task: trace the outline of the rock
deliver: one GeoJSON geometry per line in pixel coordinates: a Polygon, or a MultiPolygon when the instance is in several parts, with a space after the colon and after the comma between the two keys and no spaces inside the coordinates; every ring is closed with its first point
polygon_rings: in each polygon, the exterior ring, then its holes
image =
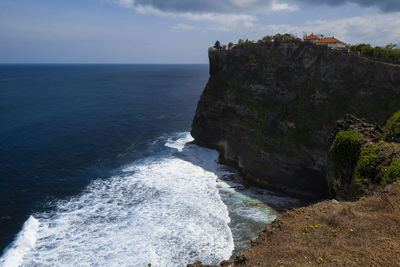
{"type": "MultiPolygon", "coordinates": [[[[387,118],[397,109],[400,102],[400,66],[386,64],[301,42],[263,42],[258,44],[240,45],[231,50],[209,51],[210,79],[200,98],[192,125],[191,133],[198,145],[219,149],[221,162],[239,168],[247,181],[255,185],[296,195],[317,199],[327,198],[331,192],[327,178],[330,166],[328,155],[331,142],[337,130],[336,121],[342,119],[342,128],[352,124],[353,118],[344,115],[351,114],[369,120],[372,124],[359,120],[360,129],[369,129],[375,125],[383,125],[387,118]]],[[[380,138],[381,132],[371,131],[374,135],[368,137],[372,142],[380,138]]]]}

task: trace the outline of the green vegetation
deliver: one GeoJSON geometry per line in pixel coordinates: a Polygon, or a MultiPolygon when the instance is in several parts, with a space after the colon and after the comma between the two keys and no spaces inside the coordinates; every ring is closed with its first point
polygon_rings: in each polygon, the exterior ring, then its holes
{"type": "Polygon", "coordinates": [[[301,41],[301,39],[294,36],[294,35],[286,33],[287,34],[277,34],[273,36],[267,36],[262,39],[265,40],[273,40],[275,42],[295,41],[301,41]]]}
{"type": "Polygon", "coordinates": [[[389,44],[383,47],[379,47],[379,46],[374,47],[369,44],[358,44],[350,46],[349,47],[350,51],[356,52],[360,53],[360,55],[369,57],[373,57],[392,60],[397,62],[400,61],[400,50],[396,49],[393,49],[397,46],[393,44],[389,44]]]}
{"type": "Polygon", "coordinates": [[[397,182],[400,180],[400,158],[395,158],[388,167],[382,170],[383,178],[381,185],[383,187],[390,184],[397,182]]]}
{"type": "Polygon", "coordinates": [[[316,263],[319,264],[321,264],[323,262],[323,258],[321,257],[320,257],[316,259],[316,263]]]}
{"type": "Polygon", "coordinates": [[[397,111],[387,122],[383,129],[385,132],[385,138],[387,141],[396,142],[400,142],[400,111],[397,111]]]}
{"type": "Polygon", "coordinates": [[[332,231],[336,237],[337,236],[338,236],[340,232],[340,228],[338,228],[340,227],[336,228],[333,230],[332,231]]]}
{"type": "Polygon", "coordinates": [[[364,194],[366,193],[368,184],[372,182],[378,171],[375,163],[377,155],[383,150],[384,147],[373,144],[368,146],[361,149],[361,152],[355,169],[351,195],[352,199],[356,200],[364,194]]]}
{"type": "Polygon", "coordinates": [[[331,164],[335,174],[335,178],[338,179],[340,178],[343,170],[347,168],[352,168],[357,162],[360,152],[361,142],[363,135],[359,132],[352,130],[347,131],[339,131],[335,138],[334,142],[330,151],[331,164]]]}
{"type": "Polygon", "coordinates": [[[224,50],[228,49],[228,50],[233,48],[236,46],[241,46],[249,44],[259,43],[266,42],[277,42],[275,43],[284,42],[299,42],[303,41],[299,38],[298,38],[291,34],[285,33],[287,34],[277,34],[273,36],[266,36],[260,40],[256,41],[258,42],[248,40],[247,38],[246,40],[240,39],[238,40],[237,44],[235,44],[231,42],[228,43],[228,45],[222,45],[222,47],[219,41],[217,41],[214,45],[214,46],[209,48],[209,51],[214,50],[224,50]]]}
{"type": "Polygon", "coordinates": [[[311,225],[304,227],[303,226],[303,231],[306,233],[310,231],[312,229],[316,229],[321,225],[319,224],[314,224],[316,225],[311,225]]]}
{"type": "Polygon", "coordinates": [[[214,45],[214,48],[218,50],[222,48],[219,41],[217,40],[214,45]]]}

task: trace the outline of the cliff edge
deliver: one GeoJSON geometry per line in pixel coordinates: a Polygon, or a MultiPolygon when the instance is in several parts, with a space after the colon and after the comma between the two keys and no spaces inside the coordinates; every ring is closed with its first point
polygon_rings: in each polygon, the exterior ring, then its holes
{"type": "MultiPolygon", "coordinates": [[[[400,184],[394,184],[377,191],[373,194],[356,202],[339,202],[328,200],[308,207],[292,210],[284,214],[272,223],[266,226],[257,239],[252,242],[250,247],[230,260],[223,261],[219,266],[233,267],[238,266],[353,266],[399,266],[400,258],[400,184]]],[[[206,267],[198,261],[194,264],[189,264],[188,267],[206,267]]]]}
{"type": "Polygon", "coordinates": [[[209,50],[210,78],[200,98],[192,126],[191,133],[197,144],[220,150],[220,161],[239,168],[247,181],[256,185],[282,191],[291,194],[317,199],[322,199],[337,192],[329,179],[330,168],[329,153],[330,146],[337,130],[336,121],[345,117],[346,114],[352,114],[378,125],[383,125],[388,117],[400,108],[400,65],[387,64],[294,40],[296,41],[268,41],[256,43],[246,43],[227,50],[209,50]]]}

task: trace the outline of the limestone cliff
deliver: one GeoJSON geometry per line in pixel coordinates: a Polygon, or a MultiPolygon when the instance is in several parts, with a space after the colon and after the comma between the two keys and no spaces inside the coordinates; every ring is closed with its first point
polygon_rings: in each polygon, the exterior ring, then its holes
{"type": "Polygon", "coordinates": [[[381,126],[391,114],[400,108],[400,66],[377,62],[340,52],[298,41],[275,42],[267,41],[255,44],[246,43],[229,50],[209,50],[210,68],[210,79],[200,98],[192,126],[192,134],[197,144],[218,149],[223,162],[237,166],[242,172],[247,180],[258,185],[312,198],[323,198],[329,194],[327,175],[329,171],[328,151],[336,128],[336,121],[350,113],[381,126]]]}

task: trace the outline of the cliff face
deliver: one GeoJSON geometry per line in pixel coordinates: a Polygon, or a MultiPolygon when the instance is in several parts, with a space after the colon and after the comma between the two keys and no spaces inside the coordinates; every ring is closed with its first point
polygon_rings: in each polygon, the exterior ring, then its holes
{"type": "Polygon", "coordinates": [[[242,172],[247,180],[258,185],[312,198],[323,198],[329,194],[327,175],[329,171],[328,151],[335,132],[336,121],[349,113],[377,124],[382,125],[391,114],[400,108],[400,66],[376,62],[343,53],[301,42],[267,42],[260,44],[245,44],[230,50],[209,51],[210,79],[200,99],[192,126],[192,134],[197,144],[218,149],[223,162],[237,166],[242,172]]]}

